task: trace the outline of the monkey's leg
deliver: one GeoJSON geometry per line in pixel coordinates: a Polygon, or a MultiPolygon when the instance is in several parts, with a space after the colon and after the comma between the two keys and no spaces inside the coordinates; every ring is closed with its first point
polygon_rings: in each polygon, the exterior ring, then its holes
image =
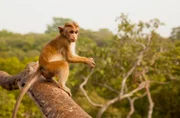
{"type": "Polygon", "coordinates": [[[71,91],[66,85],[67,79],[68,81],[69,71],[69,66],[68,64],[65,68],[61,69],[58,75],[57,76],[59,80],[59,84],[67,93],[68,91],[69,96],[72,96],[71,91]]]}
{"type": "Polygon", "coordinates": [[[71,96],[72,95],[70,90],[66,85],[67,80],[69,75],[69,66],[68,62],[64,61],[53,61],[55,62],[50,62],[46,67],[47,69],[54,73],[54,75],[58,77],[59,80],[58,85],[71,96]]]}

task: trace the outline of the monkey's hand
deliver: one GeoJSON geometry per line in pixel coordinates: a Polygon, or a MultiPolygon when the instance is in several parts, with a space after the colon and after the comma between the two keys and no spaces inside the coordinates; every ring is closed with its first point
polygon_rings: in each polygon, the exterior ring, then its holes
{"type": "Polygon", "coordinates": [[[86,63],[92,68],[94,68],[95,67],[95,63],[93,58],[88,58],[86,63]]]}

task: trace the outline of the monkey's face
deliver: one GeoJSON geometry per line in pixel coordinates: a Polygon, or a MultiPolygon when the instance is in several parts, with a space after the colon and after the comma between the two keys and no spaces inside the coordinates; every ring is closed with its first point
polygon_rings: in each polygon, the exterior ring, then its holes
{"type": "Polygon", "coordinates": [[[75,22],[69,22],[71,23],[66,23],[64,27],[58,27],[59,29],[60,34],[68,39],[69,42],[75,42],[77,40],[79,32],[79,27],[77,23],[75,22]]]}
{"type": "Polygon", "coordinates": [[[66,33],[66,35],[67,39],[71,42],[75,42],[77,40],[79,32],[79,29],[77,28],[69,28],[66,33]]]}

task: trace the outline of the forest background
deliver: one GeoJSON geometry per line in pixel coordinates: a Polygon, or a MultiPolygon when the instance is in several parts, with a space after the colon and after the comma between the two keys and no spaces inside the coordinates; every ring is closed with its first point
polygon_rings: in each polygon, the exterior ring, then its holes
{"type": "MultiPolygon", "coordinates": [[[[168,38],[164,38],[155,31],[163,24],[158,19],[154,19],[147,22],[140,21],[135,23],[129,19],[127,15],[122,14],[116,19],[118,30],[118,32],[114,34],[110,30],[105,28],[98,31],[86,30],[81,27],[76,50],[79,55],[95,58],[96,66],[91,74],[89,67],[82,64],[70,64],[70,74],[67,86],[71,88],[73,99],[87,112],[93,117],[100,116],[104,118],[123,118],[127,117],[140,118],[144,118],[151,115],[154,118],[180,118],[180,88],[179,84],[180,68],[180,27],[173,28],[171,34],[168,38]],[[88,80],[84,87],[86,94],[83,93],[81,87],[84,80],[88,80]],[[89,98],[93,101],[89,102],[87,98],[89,98]],[[101,110],[105,107],[105,111],[101,110]]],[[[72,19],[57,17],[53,17],[53,23],[48,25],[46,30],[43,34],[37,33],[32,33],[22,34],[10,32],[6,30],[0,30],[0,69],[14,75],[22,71],[29,62],[37,61],[41,50],[45,44],[46,44],[55,37],[58,33],[57,27],[72,19]]],[[[7,91],[1,88],[0,89],[0,110],[1,108],[0,118],[6,118],[10,117],[19,91],[7,91]]],[[[20,107],[18,114],[18,118],[41,118],[42,114],[37,107],[29,97],[25,96],[20,107]]]]}

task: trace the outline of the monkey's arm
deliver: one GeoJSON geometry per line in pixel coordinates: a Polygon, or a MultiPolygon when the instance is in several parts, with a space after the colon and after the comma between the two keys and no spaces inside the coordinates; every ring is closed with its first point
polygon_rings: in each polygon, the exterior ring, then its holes
{"type": "Polygon", "coordinates": [[[68,56],[67,60],[69,61],[67,62],[74,63],[87,63],[88,58],[79,56],[77,55],[73,56],[68,56]]]}
{"type": "Polygon", "coordinates": [[[88,65],[92,68],[96,67],[95,66],[95,63],[93,58],[88,58],[79,56],[75,54],[72,54],[69,50],[66,55],[66,58],[68,62],[73,63],[84,63],[88,65]]]}
{"type": "Polygon", "coordinates": [[[68,62],[73,63],[87,63],[88,59],[89,58],[78,56],[80,55],[74,54],[70,51],[68,50],[66,54],[66,58],[68,62]]]}

